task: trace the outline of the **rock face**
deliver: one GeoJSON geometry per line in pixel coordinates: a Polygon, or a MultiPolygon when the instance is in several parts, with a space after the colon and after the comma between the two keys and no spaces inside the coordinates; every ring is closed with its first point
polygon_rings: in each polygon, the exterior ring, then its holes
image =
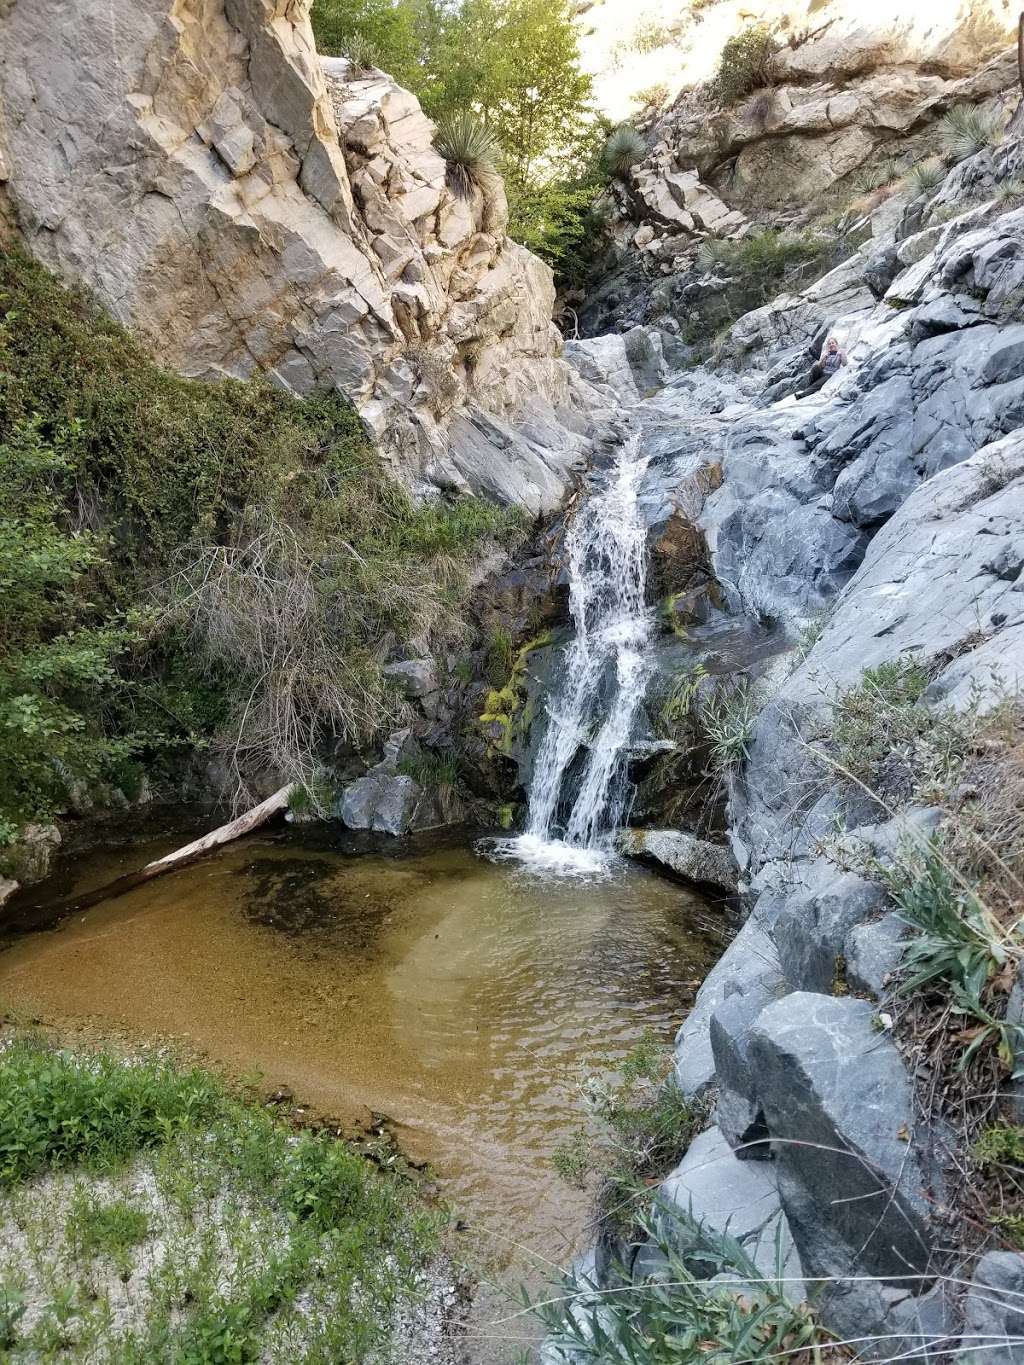
{"type": "Polygon", "coordinates": [[[482,491],[540,512],[555,508],[574,466],[589,449],[583,407],[600,408],[559,358],[560,340],[550,321],[554,294],[550,270],[504,234],[506,210],[501,188],[460,200],[447,188],[445,163],[432,148],[432,128],[413,97],[379,71],[356,77],[345,62],[317,57],[305,0],[109,0],[99,20],[92,0],[67,0],[58,11],[18,0],[0,9],[0,212],[46,264],[92,288],[110,311],[144,338],[157,358],[188,375],[208,378],[263,373],[298,395],[335,387],[354,401],[398,473],[410,484],[482,491]]]}
{"type": "MultiPolygon", "coordinates": [[[[791,229],[858,197],[857,174],[898,155],[901,172],[934,152],[936,121],[954,105],[984,103],[998,109],[1018,84],[1010,14],[954,5],[932,15],[877,13],[837,0],[816,5],[812,23],[807,13],[791,14],[790,41],[776,54],[775,83],[724,109],[709,96],[685,90],[646,130],[649,151],[607,195],[612,245],[603,275],[580,309],[581,324],[589,334],[648,322],[678,333],[713,332],[736,316],[723,302],[728,292],[728,274],[701,263],[696,249],[704,239],[743,238],[759,223],[791,229]]],[[[735,32],[756,15],[756,4],[731,15],[735,32]]],[[[746,321],[759,342],[761,326],[756,311],[746,321]]],[[[780,20],[777,3],[762,16],[773,26],[780,20]]],[[[720,43],[728,31],[719,24],[707,40],[720,43]]],[[[803,324],[815,311],[812,300],[805,301],[803,324]]]]}
{"type": "MultiPolygon", "coordinates": [[[[764,670],[746,760],[729,781],[728,824],[748,916],[706,981],[677,1036],[675,1081],[687,1097],[715,1099],[714,1127],[697,1139],[660,1191],[665,1201],[680,1187],[714,1215],[722,1190],[718,1162],[728,1147],[736,1190],[749,1188],[737,1171],[761,1173],[761,1193],[738,1202],[755,1222],[771,1190],[807,1285],[824,1279],[817,1301],[825,1322],[840,1335],[881,1337],[867,1352],[880,1359],[1020,1357],[1021,1256],[994,1252],[963,1274],[945,1216],[943,1174],[958,1157],[956,1136],[915,1093],[906,1055],[893,1038],[890,993],[909,932],[877,881],[852,870],[842,850],[860,848],[886,866],[903,845],[933,833],[941,812],[910,806],[894,816],[814,754],[831,732],[833,702],[881,662],[912,658],[928,671],[927,703],[984,708],[1024,685],[1024,213],[996,187],[1024,164],[1024,145],[1013,138],[954,167],[932,199],[877,218],[871,239],[830,277],[739,319],[729,368],[693,371],[638,407],[637,420],[655,444],[642,497],[654,545],[671,501],[704,464],[719,467],[721,483],[700,500],[692,521],[705,534],[710,568],[734,612],[781,625],[790,650],[764,670]],[[818,393],[798,399],[792,394],[825,330],[836,332],[851,362],[818,393]],[[975,1282],[954,1304],[936,1272],[975,1282]],[[980,202],[956,205],[965,185],[980,202]]],[[[659,1276],[658,1248],[649,1242],[632,1261],[635,1281],[659,1276]]]]}
{"type": "Polygon", "coordinates": [[[632,856],[652,859],[686,880],[731,892],[736,890],[737,877],[735,864],[728,849],[679,830],[632,829],[622,831],[618,843],[622,851],[632,856]]]}

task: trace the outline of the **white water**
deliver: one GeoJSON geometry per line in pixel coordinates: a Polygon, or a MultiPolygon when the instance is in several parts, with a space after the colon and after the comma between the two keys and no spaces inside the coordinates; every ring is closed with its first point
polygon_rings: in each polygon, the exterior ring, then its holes
{"type": "Polygon", "coordinates": [[[515,857],[535,869],[575,874],[600,872],[611,861],[613,833],[621,821],[627,787],[624,770],[626,753],[651,669],[649,647],[651,616],[645,604],[647,560],[646,531],[638,504],[639,489],[648,462],[634,437],[623,446],[604,486],[592,493],[578,510],[566,538],[567,569],[570,582],[570,610],[576,634],[564,652],[561,682],[548,702],[549,722],[534,764],[526,832],[501,846],[503,855],[515,857]],[[567,790],[570,768],[575,795],[567,790]],[[559,815],[569,808],[560,826],[559,815]]]}

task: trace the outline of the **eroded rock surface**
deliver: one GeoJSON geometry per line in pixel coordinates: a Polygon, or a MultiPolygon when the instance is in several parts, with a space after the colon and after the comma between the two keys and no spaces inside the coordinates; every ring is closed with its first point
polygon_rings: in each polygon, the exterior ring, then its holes
{"type": "Polygon", "coordinates": [[[317,57],[305,0],[112,0],[100,10],[88,0],[69,0],[59,11],[20,0],[0,11],[0,213],[47,265],[93,289],[112,314],[140,334],[158,359],[192,377],[264,374],[297,394],[337,388],[355,402],[400,476],[413,485],[481,491],[537,512],[553,510],[589,446],[601,404],[559,357],[560,339],[550,320],[555,293],[549,268],[505,235],[506,206],[500,186],[461,200],[447,187],[445,163],[432,147],[432,127],[413,97],[381,72],[355,75],[345,61],[317,57]]]}

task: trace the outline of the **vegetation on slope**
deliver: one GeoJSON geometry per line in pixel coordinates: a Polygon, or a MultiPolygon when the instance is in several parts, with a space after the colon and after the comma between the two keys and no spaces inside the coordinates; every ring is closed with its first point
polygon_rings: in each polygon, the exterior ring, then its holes
{"type": "Polygon", "coordinates": [[[335,394],[298,401],[260,381],[188,381],[153,364],[136,341],[80,292],[70,291],[16,248],[0,257],[0,579],[6,602],[0,644],[0,847],[27,821],[51,816],[83,782],[129,788],[196,744],[220,741],[230,754],[241,794],[253,779],[308,780],[324,745],[362,745],[394,718],[401,704],[381,678],[382,647],[413,634],[451,640],[464,634],[468,568],[492,536],[514,541],[519,519],[475,499],[417,505],[383,470],[354,410],[335,394]]]}
{"type": "Polygon", "coordinates": [[[440,1249],[441,1219],[424,1208],[414,1187],[394,1158],[381,1169],[340,1142],[308,1131],[296,1135],[265,1111],[233,1095],[208,1074],[159,1059],[122,1060],[55,1052],[30,1038],[9,1041],[0,1055],[0,1345],[4,1361],[180,1362],[198,1365],[256,1361],[398,1361],[394,1329],[421,1293],[422,1278],[440,1249]]]}

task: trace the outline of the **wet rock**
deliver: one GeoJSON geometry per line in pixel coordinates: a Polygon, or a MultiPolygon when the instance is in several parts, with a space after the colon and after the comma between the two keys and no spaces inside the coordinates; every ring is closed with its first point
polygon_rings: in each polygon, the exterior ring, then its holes
{"type": "Polygon", "coordinates": [[[713,886],[733,893],[737,886],[737,871],[732,855],[727,847],[711,843],[683,831],[667,830],[629,829],[620,831],[617,837],[617,845],[621,851],[631,856],[650,858],[666,867],[679,876],[694,883],[713,886]]]}
{"type": "Polygon", "coordinates": [[[823,1275],[868,1274],[903,1286],[906,1274],[929,1272],[934,1248],[931,1227],[937,1172],[926,1168],[928,1134],[915,1131],[915,1112],[909,1079],[894,1044],[876,1025],[873,1007],[866,1002],[799,991],[766,1007],[752,1027],[750,1051],[759,1079],[759,1093],[776,1154],[783,1201],[806,1272],[823,1275]]]}
{"type": "Polygon", "coordinates": [[[1021,1253],[992,1251],[984,1255],[977,1264],[966,1299],[964,1327],[957,1359],[959,1365],[1020,1365],[1024,1340],[1024,1257],[1021,1253]]]}

